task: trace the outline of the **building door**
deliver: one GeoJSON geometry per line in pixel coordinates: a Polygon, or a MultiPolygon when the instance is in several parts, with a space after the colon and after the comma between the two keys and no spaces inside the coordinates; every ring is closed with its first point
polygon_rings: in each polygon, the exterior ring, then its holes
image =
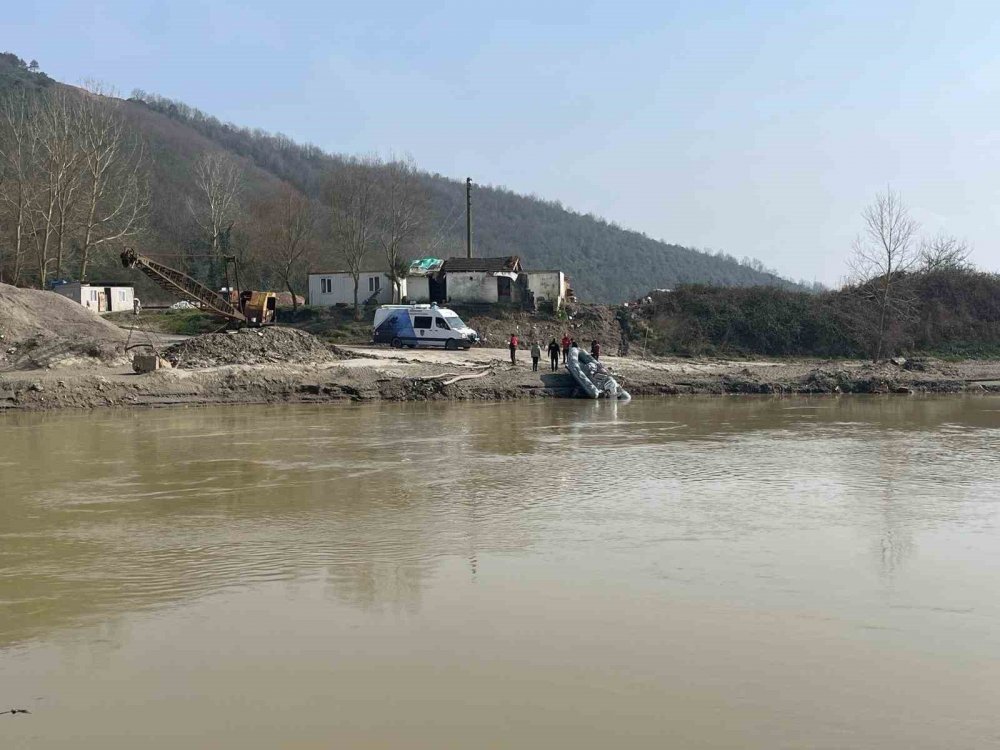
{"type": "Polygon", "coordinates": [[[429,301],[441,304],[445,303],[447,299],[446,278],[442,273],[439,277],[430,276],[428,278],[429,301]]]}
{"type": "Polygon", "coordinates": [[[497,277],[498,302],[510,302],[512,294],[512,283],[510,278],[504,277],[497,277]]]}
{"type": "Polygon", "coordinates": [[[104,296],[105,302],[104,311],[109,312],[113,310],[112,295],[112,291],[110,287],[106,287],[104,291],[104,296]]]}

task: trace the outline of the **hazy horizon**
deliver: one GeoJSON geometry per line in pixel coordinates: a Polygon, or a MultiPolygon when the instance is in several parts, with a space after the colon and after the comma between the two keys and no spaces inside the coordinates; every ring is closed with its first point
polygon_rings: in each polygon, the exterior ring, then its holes
{"type": "Polygon", "coordinates": [[[997,228],[992,160],[998,146],[989,117],[997,86],[994,26],[985,4],[965,3],[943,10],[928,3],[754,5],[720,3],[698,9],[635,3],[608,8],[594,3],[507,4],[495,12],[444,2],[426,10],[403,3],[376,3],[342,9],[291,4],[174,3],[170,6],[117,2],[9,8],[7,48],[67,84],[94,77],[128,94],[134,87],[177,99],[237,125],[262,128],[339,153],[408,153],[427,171],[537,195],[671,243],[753,257],[791,278],[838,283],[864,207],[887,184],[898,190],[927,235],[944,232],[969,240],[975,264],[992,271],[1000,267],[1000,255],[990,240],[997,228]]]}

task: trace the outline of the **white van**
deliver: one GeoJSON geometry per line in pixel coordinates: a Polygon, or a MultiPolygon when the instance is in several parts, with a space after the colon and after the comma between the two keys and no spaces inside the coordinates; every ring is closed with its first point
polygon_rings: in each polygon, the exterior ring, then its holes
{"type": "Polygon", "coordinates": [[[376,310],[373,325],[373,343],[390,343],[394,347],[439,347],[453,350],[460,348],[467,349],[480,340],[478,334],[466,325],[456,313],[446,308],[440,308],[435,304],[416,304],[412,305],[382,305],[376,310]]]}

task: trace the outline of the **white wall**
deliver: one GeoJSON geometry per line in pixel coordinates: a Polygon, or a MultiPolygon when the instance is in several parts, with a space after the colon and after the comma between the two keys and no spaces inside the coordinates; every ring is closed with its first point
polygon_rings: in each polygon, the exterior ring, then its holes
{"type": "Polygon", "coordinates": [[[536,303],[543,299],[551,300],[559,307],[563,300],[565,292],[565,274],[560,271],[530,271],[526,272],[528,288],[534,295],[536,303]]]}
{"type": "Polygon", "coordinates": [[[110,287],[111,293],[111,298],[109,311],[129,311],[133,310],[134,290],[132,287],[110,287]]]}
{"type": "MultiPolygon", "coordinates": [[[[317,305],[354,304],[354,282],[350,274],[349,273],[308,274],[308,304],[317,305]],[[322,292],[322,279],[329,279],[332,287],[331,291],[326,293],[322,292]]],[[[380,287],[376,302],[380,304],[390,304],[392,300],[392,285],[388,276],[381,272],[362,272],[359,277],[358,298],[359,305],[363,303],[371,296],[370,279],[378,278],[380,287]]],[[[407,281],[403,279],[401,293],[406,295],[407,281]]]]}
{"type": "Polygon", "coordinates": [[[404,280],[406,295],[410,302],[423,303],[430,301],[429,284],[429,278],[426,276],[410,276],[404,280]]]}
{"type": "Polygon", "coordinates": [[[493,276],[481,271],[467,271],[463,272],[447,273],[446,277],[448,301],[453,302],[480,303],[498,303],[498,296],[497,277],[493,276]]]}
{"type": "Polygon", "coordinates": [[[134,291],[133,287],[110,286],[110,300],[104,299],[106,287],[84,285],[78,282],[55,286],[53,291],[74,301],[95,312],[128,311],[133,310],[134,291]]]}

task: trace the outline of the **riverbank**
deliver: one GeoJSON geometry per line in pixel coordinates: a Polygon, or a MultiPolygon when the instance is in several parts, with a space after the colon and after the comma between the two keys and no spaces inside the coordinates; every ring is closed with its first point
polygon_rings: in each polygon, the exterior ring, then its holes
{"type": "MultiPolygon", "coordinates": [[[[362,346],[336,347],[337,359],[320,363],[275,363],[228,365],[190,369],[166,369],[137,376],[127,364],[94,364],[0,373],[0,410],[41,410],[71,408],[267,403],[323,403],[344,401],[497,400],[536,398],[567,398],[576,395],[576,386],[564,368],[551,373],[544,361],[534,373],[525,352],[519,352],[518,364],[511,367],[507,350],[478,348],[469,351],[403,350],[362,346]]],[[[745,361],[716,359],[606,357],[605,361],[634,396],[701,394],[975,393],[1000,392],[1000,360],[982,360],[951,363],[925,359],[875,365],[856,361],[782,360],[745,361]]]]}

